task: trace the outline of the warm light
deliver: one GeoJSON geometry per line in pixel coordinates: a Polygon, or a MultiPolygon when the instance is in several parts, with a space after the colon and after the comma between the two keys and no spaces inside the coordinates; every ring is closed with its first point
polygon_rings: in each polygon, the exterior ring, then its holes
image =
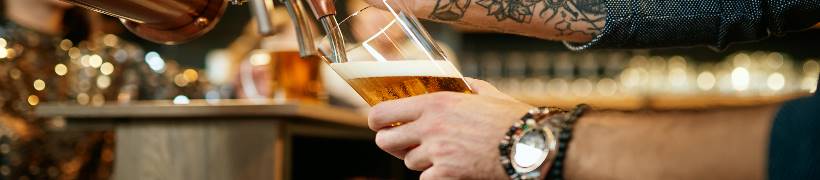
{"type": "Polygon", "coordinates": [[[769,76],[767,80],[767,84],[770,89],[776,91],[782,90],[784,88],[785,84],[785,77],[780,73],[774,73],[770,75],[769,76]]]}
{"type": "Polygon", "coordinates": [[[807,60],[803,65],[803,73],[808,76],[817,76],[818,73],[820,73],[820,64],[818,64],[818,62],[814,60],[807,60]]]}
{"type": "Polygon", "coordinates": [[[601,79],[597,84],[597,89],[598,93],[604,96],[610,96],[614,95],[617,89],[617,83],[615,80],[607,78],[603,79],[601,79]]]}
{"type": "Polygon", "coordinates": [[[79,48],[75,47],[71,47],[70,49],[69,47],[68,53],[69,57],[73,59],[79,58],[82,54],[81,55],[81,50],[79,48]]]}
{"type": "Polygon", "coordinates": [[[88,67],[90,66],[90,62],[89,61],[90,57],[87,55],[82,55],[80,58],[80,62],[81,62],[80,64],[84,67],[88,67]]]}
{"type": "Polygon", "coordinates": [[[4,38],[0,38],[0,48],[4,48],[7,47],[7,42],[4,38]]]}
{"type": "Polygon", "coordinates": [[[806,76],[808,77],[804,77],[801,83],[801,89],[809,92],[812,93],[816,92],[817,88],[818,77],[814,76],[806,76]]]}
{"type": "Polygon", "coordinates": [[[103,61],[101,57],[99,55],[93,54],[95,55],[90,56],[88,61],[90,66],[95,67],[93,68],[98,68],[102,65],[103,61]]]}
{"type": "Polygon", "coordinates": [[[185,71],[184,69],[183,75],[186,80],[190,82],[193,82],[198,80],[198,72],[196,70],[192,69],[186,69],[185,71]]]}
{"type": "Polygon", "coordinates": [[[97,87],[101,88],[99,89],[104,89],[108,88],[111,84],[111,80],[109,76],[106,76],[105,75],[97,77],[96,82],[97,87]]]}
{"type": "Polygon", "coordinates": [[[706,91],[711,90],[714,86],[716,82],[716,79],[715,75],[710,72],[703,72],[698,75],[697,80],[698,87],[702,90],[706,91]]]}
{"type": "Polygon", "coordinates": [[[100,67],[100,72],[104,75],[109,75],[113,73],[114,69],[114,65],[108,62],[104,62],[100,67]]]}
{"type": "Polygon", "coordinates": [[[173,104],[190,104],[190,100],[187,96],[181,95],[176,96],[173,100],[173,104]]]}
{"type": "Polygon", "coordinates": [[[771,52],[773,53],[768,54],[767,59],[766,61],[768,66],[773,69],[779,69],[784,63],[784,57],[782,54],[775,52],[771,52]]]}
{"type": "Polygon", "coordinates": [[[250,60],[250,64],[254,66],[262,66],[267,65],[270,63],[271,59],[269,54],[262,52],[258,52],[251,55],[250,60]]]}
{"type": "Polygon", "coordinates": [[[111,34],[108,34],[103,37],[103,42],[106,46],[113,47],[117,45],[119,40],[115,35],[111,34]]]}
{"type": "Polygon", "coordinates": [[[14,68],[9,71],[9,75],[12,79],[16,80],[21,78],[22,72],[18,69],[14,68]]]}
{"type": "Polygon", "coordinates": [[[38,96],[34,95],[30,95],[30,97],[29,95],[27,99],[28,103],[32,106],[35,106],[39,104],[40,100],[38,96]]]}
{"type": "Polygon", "coordinates": [[[633,88],[638,87],[641,83],[645,82],[645,80],[649,73],[643,68],[627,68],[620,76],[620,80],[624,87],[629,88],[633,88]]]}
{"type": "Polygon", "coordinates": [[[54,68],[55,73],[60,76],[63,76],[67,74],[68,70],[67,66],[63,64],[56,64],[54,68]]]}
{"type": "Polygon", "coordinates": [[[165,66],[165,62],[160,56],[157,52],[151,51],[152,52],[148,52],[145,56],[145,61],[149,66],[152,70],[159,73],[164,72],[165,66]]]}
{"type": "Polygon", "coordinates": [[[733,62],[734,66],[739,67],[749,67],[751,64],[751,58],[745,53],[740,53],[736,55],[735,55],[733,59],[733,62]]]}
{"type": "Polygon", "coordinates": [[[744,91],[748,89],[750,81],[750,76],[749,71],[745,68],[741,67],[737,67],[732,71],[731,76],[731,80],[733,88],[738,91],[744,91]]]}
{"type": "Polygon", "coordinates": [[[5,58],[9,57],[8,56],[8,51],[4,48],[0,48],[0,59],[5,58]]]}
{"type": "Polygon", "coordinates": [[[580,97],[584,97],[589,96],[593,88],[591,81],[585,78],[581,78],[583,79],[578,79],[573,82],[572,85],[572,91],[574,95],[580,97]]]}
{"type": "Polygon", "coordinates": [[[686,69],[687,67],[687,63],[685,59],[681,56],[675,56],[669,59],[668,69],[686,69]]]}
{"type": "Polygon", "coordinates": [[[180,87],[184,87],[188,85],[189,81],[185,78],[183,74],[176,74],[178,75],[174,76],[174,84],[180,87]]]}
{"type": "Polygon", "coordinates": [[[96,95],[92,96],[91,101],[92,106],[102,106],[105,102],[105,97],[101,94],[94,94],[96,95]]]}
{"type": "Polygon", "coordinates": [[[669,71],[668,79],[672,85],[677,86],[686,86],[687,84],[687,74],[685,70],[681,68],[674,68],[669,71]]]}
{"type": "Polygon", "coordinates": [[[10,48],[9,48],[4,51],[6,52],[2,52],[6,54],[6,58],[15,58],[16,56],[16,51],[14,49],[10,48]]]}
{"type": "Polygon", "coordinates": [[[68,51],[72,46],[73,48],[73,42],[71,40],[67,39],[63,39],[60,43],[59,45],[60,49],[65,50],[63,51],[68,51]]]}
{"type": "Polygon", "coordinates": [[[90,97],[85,93],[81,93],[76,96],[77,102],[81,105],[87,105],[89,103],[90,99],[90,97]]]}
{"type": "Polygon", "coordinates": [[[568,90],[568,84],[566,81],[566,80],[558,78],[559,79],[554,79],[550,80],[547,84],[547,92],[553,93],[555,95],[565,95],[568,90]]]}
{"type": "Polygon", "coordinates": [[[44,90],[46,85],[44,81],[40,79],[36,79],[33,83],[34,89],[38,91],[40,91],[44,90]]]}

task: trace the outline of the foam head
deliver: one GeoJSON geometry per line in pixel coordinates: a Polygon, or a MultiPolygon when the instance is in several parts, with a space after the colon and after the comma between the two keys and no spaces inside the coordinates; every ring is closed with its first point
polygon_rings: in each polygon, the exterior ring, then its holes
{"type": "Polygon", "coordinates": [[[450,62],[443,60],[402,60],[400,61],[357,61],[342,63],[334,63],[330,64],[332,69],[345,79],[351,79],[377,77],[424,76],[435,77],[444,77],[461,78],[462,76],[458,70],[450,62]]]}

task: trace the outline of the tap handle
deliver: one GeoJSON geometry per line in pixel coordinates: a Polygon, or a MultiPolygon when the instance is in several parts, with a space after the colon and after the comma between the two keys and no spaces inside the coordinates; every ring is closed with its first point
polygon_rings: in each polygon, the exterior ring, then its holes
{"type": "Polygon", "coordinates": [[[336,9],[334,4],[334,0],[306,0],[310,2],[309,3],[309,4],[313,11],[314,15],[316,19],[320,19],[323,17],[336,14],[336,9]]]}
{"type": "Polygon", "coordinates": [[[274,0],[252,0],[251,5],[251,10],[255,18],[256,18],[258,33],[263,36],[272,35],[275,33],[275,25],[273,20],[274,6],[274,0]]]}

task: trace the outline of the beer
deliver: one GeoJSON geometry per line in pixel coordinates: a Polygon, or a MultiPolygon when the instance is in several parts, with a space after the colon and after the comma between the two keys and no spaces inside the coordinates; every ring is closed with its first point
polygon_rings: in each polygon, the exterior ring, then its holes
{"type": "Polygon", "coordinates": [[[249,67],[253,68],[248,72],[240,72],[241,83],[238,92],[239,97],[254,98],[269,98],[278,102],[295,101],[313,103],[321,103],[325,98],[322,82],[320,78],[319,68],[322,62],[319,56],[300,57],[299,51],[286,51],[272,52],[260,50],[251,54],[249,67]]]}
{"type": "Polygon", "coordinates": [[[298,51],[285,51],[281,52],[271,52],[271,64],[273,67],[273,76],[274,80],[271,84],[273,91],[273,95],[274,99],[297,100],[304,102],[321,102],[324,95],[322,84],[319,73],[319,66],[322,61],[318,56],[310,56],[302,58],[298,51]]]}
{"type": "Polygon", "coordinates": [[[448,91],[468,93],[473,93],[456,68],[450,62],[442,60],[408,60],[404,61],[369,61],[338,63],[334,63],[330,65],[335,71],[351,85],[366,102],[372,106],[381,102],[418,95],[441,91],[448,91]]]}

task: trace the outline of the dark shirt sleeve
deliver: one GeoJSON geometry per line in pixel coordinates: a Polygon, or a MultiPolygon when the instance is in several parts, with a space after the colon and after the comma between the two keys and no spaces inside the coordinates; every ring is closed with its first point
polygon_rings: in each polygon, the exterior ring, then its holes
{"type": "Polygon", "coordinates": [[[771,130],[772,130],[769,148],[768,179],[776,180],[783,179],[816,179],[820,178],[820,95],[815,94],[813,97],[809,97],[796,100],[785,103],[778,113],[771,130]]]}
{"type": "Polygon", "coordinates": [[[736,42],[759,40],[772,35],[781,35],[791,31],[797,31],[809,28],[820,21],[820,1],[814,0],[603,0],[607,8],[607,15],[606,24],[601,34],[588,43],[576,45],[569,45],[572,49],[603,48],[636,48],[708,45],[722,50],[731,43],[736,42]]]}

